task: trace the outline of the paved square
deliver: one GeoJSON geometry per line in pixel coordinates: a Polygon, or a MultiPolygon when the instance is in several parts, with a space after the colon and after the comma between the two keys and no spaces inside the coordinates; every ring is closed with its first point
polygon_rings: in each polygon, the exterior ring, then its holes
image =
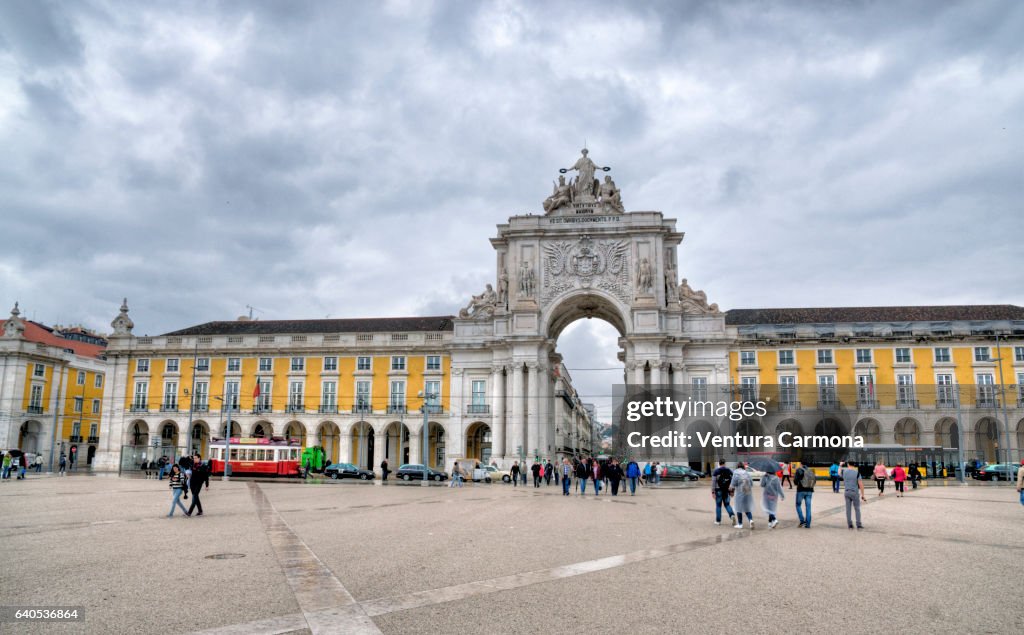
{"type": "Polygon", "coordinates": [[[451,488],[326,482],[215,481],[203,497],[206,516],[165,518],[171,500],[165,481],[74,475],[66,478],[40,477],[0,484],[0,530],[5,584],[0,585],[0,605],[77,605],[86,607],[86,623],[32,624],[19,632],[411,633],[628,632],[754,632],[897,629],[939,632],[1024,632],[1019,579],[1024,556],[1023,508],[1010,487],[933,485],[901,498],[868,496],[863,531],[847,530],[839,496],[826,487],[815,494],[813,529],[797,529],[792,495],[783,503],[780,527],[769,531],[762,515],[754,532],[713,525],[713,502],[705,486],[640,490],[637,496],[564,497],[554,485],[537,489],[495,484],[451,488]]]}

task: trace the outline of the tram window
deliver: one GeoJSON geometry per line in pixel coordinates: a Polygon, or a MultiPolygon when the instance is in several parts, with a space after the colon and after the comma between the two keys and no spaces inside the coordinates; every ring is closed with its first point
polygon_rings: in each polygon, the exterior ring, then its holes
{"type": "Polygon", "coordinates": [[[265,454],[264,450],[260,449],[256,449],[256,460],[259,461],[264,461],[265,459],[265,454]]]}
{"type": "Polygon", "coordinates": [[[232,448],[230,452],[230,460],[235,461],[239,460],[238,459],[238,449],[234,448],[232,448]]]}
{"type": "Polygon", "coordinates": [[[290,457],[293,461],[298,459],[298,450],[294,448],[290,450],[290,457]]]}

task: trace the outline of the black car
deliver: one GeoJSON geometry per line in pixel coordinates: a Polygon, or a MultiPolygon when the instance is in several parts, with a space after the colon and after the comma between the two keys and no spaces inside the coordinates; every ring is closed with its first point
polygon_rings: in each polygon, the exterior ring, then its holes
{"type": "Polygon", "coordinates": [[[697,480],[704,474],[687,466],[666,466],[662,472],[661,479],[666,481],[671,480],[691,480],[689,481],[697,480]]]}
{"type": "Polygon", "coordinates": [[[978,480],[993,480],[997,481],[1006,480],[1015,480],[1018,466],[1014,464],[989,464],[979,468],[972,477],[978,480]]]}
{"type": "Polygon", "coordinates": [[[400,466],[396,474],[396,478],[407,481],[427,479],[440,482],[446,480],[449,475],[445,472],[436,470],[427,467],[421,464],[405,464],[400,466]]]}
{"type": "Polygon", "coordinates": [[[350,463],[336,463],[327,466],[323,471],[324,476],[334,479],[352,478],[366,481],[375,479],[372,471],[360,468],[350,463]]]}

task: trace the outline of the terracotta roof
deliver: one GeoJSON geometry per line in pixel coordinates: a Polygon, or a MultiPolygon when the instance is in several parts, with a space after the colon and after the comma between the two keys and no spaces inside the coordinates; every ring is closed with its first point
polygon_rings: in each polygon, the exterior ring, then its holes
{"type": "Polygon", "coordinates": [[[375,318],[353,319],[281,320],[229,321],[217,321],[201,324],[164,334],[169,336],[273,334],[352,333],[385,332],[422,332],[453,331],[453,316],[433,316],[428,317],[375,318]]]}
{"type": "Polygon", "coordinates": [[[63,349],[70,349],[78,356],[99,358],[105,350],[104,346],[64,338],[53,333],[51,329],[41,324],[36,323],[30,320],[24,320],[25,327],[24,338],[28,341],[39,343],[63,349]]]}
{"type": "Polygon", "coordinates": [[[726,324],[731,325],[831,323],[880,322],[951,321],[1014,320],[1024,320],[1024,307],[1012,305],[955,305],[951,306],[915,306],[792,308],[734,309],[726,312],[726,324]]]}

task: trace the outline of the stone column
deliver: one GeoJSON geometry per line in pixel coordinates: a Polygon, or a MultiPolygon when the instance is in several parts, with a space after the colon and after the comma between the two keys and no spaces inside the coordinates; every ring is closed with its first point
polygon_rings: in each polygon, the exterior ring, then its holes
{"type": "MultiPolygon", "coordinates": [[[[409,425],[409,449],[410,463],[419,463],[423,461],[422,452],[422,436],[423,428],[422,422],[418,429],[414,429],[409,425]]],[[[431,464],[428,456],[427,466],[431,464]]]]}
{"type": "Polygon", "coordinates": [[[650,383],[652,387],[661,384],[661,362],[655,361],[651,365],[650,383]]]}
{"type": "Polygon", "coordinates": [[[504,458],[506,451],[506,441],[505,400],[505,379],[502,366],[493,366],[491,380],[492,402],[491,408],[492,434],[492,458],[504,458]]]}
{"type": "Polygon", "coordinates": [[[339,448],[338,456],[341,463],[354,463],[351,450],[352,446],[351,438],[352,432],[351,426],[346,432],[340,432],[337,441],[339,448]]]}
{"type": "Polygon", "coordinates": [[[633,363],[634,373],[633,383],[638,386],[645,386],[645,370],[643,361],[637,361],[633,363]]]}
{"type": "Polygon", "coordinates": [[[538,419],[537,423],[538,435],[538,448],[542,458],[546,458],[554,462],[553,450],[548,447],[553,445],[554,431],[554,406],[553,402],[554,390],[550,369],[541,366],[538,370],[538,383],[539,387],[538,398],[538,419]]]}
{"type": "MultiPolygon", "coordinates": [[[[382,460],[386,457],[389,463],[389,469],[397,471],[398,465],[396,457],[386,453],[387,443],[387,436],[384,430],[375,431],[373,460],[371,464],[371,468],[375,474],[380,475],[380,471],[379,467],[382,460]]],[[[393,448],[392,453],[394,454],[393,448]]]]}
{"type": "MultiPolygon", "coordinates": [[[[524,444],[524,420],[526,400],[523,382],[524,378],[521,363],[511,366],[512,380],[511,413],[511,421],[508,426],[508,436],[509,442],[507,450],[510,456],[515,455],[515,460],[521,458],[516,454],[518,446],[524,444]]],[[[528,452],[524,445],[523,452],[528,452]]]]}
{"type": "Polygon", "coordinates": [[[539,365],[531,362],[528,366],[528,395],[526,449],[527,455],[532,460],[536,453],[532,452],[536,449],[538,453],[542,453],[540,429],[540,386],[539,365]]]}

